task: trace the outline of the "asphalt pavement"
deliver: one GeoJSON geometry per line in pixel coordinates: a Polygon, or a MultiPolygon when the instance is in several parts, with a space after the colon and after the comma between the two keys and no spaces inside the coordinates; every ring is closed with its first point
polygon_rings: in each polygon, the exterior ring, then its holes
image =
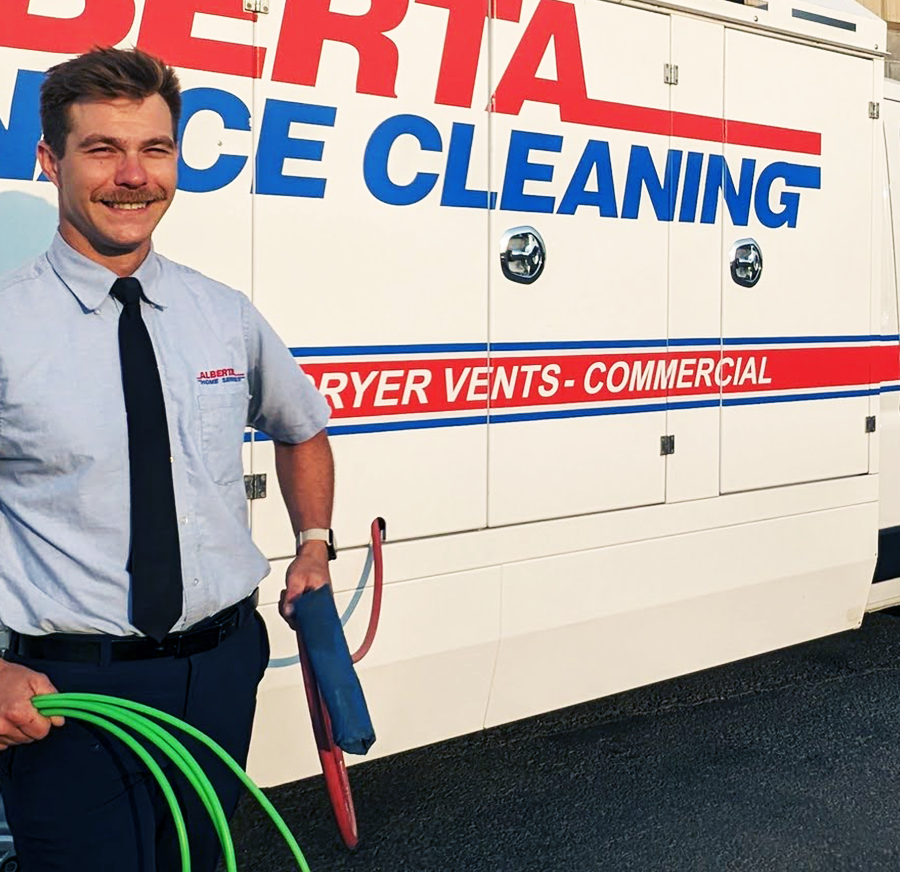
{"type": "MultiPolygon", "coordinates": [[[[380,760],[354,766],[350,771],[362,842],[354,854],[342,847],[320,776],[266,791],[298,838],[313,872],[522,872],[533,869],[596,872],[744,872],[883,872],[900,871],[900,617],[882,613],[868,616],[862,629],[380,760]]],[[[241,872],[286,872],[296,867],[262,811],[243,800],[232,827],[241,872]]]]}

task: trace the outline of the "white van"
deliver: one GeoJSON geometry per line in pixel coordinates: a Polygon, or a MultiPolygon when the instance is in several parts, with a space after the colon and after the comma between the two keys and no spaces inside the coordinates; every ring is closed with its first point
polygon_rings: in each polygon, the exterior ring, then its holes
{"type": "MultiPolygon", "coordinates": [[[[861,625],[865,611],[900,602],[900,338],[891,220],[899,193],[886,187],[885,152],[900,179],[900,104],[882,95],[886,24],[850,0],[675,0],[661,3],[552,0],[235,0],[228,14],[208,14],[197,0],[0,4],[0,222],[15,221],[13,250],[0,239],[0,270],[39,252],[54,231],[53,188],[36,178],[37,98],[42,69],[95,43],[136,44],[178,65],[186,89],[180,195],[155,240],[159,250],[249,293],[333,406],[332,437],[338,467],[336,594],[342,609],[355,593],[373,517],[387,520],[384,607],[374,647],[359,667],[379,739],[371,754],[391,753],[861,625]]],[[[253,533],[274,569],[260,588],[274,653],[262,685],[250,774],[267,786],[318,770],[292,634],[275,607],[294,540],[275,485],[272,444],[259,433],[246,436],[245,472],[268,481],[268,495],[248,503],[253,533]]],[[[368,592],[346,625],[352,647],[367,623],[368,592]]]]}

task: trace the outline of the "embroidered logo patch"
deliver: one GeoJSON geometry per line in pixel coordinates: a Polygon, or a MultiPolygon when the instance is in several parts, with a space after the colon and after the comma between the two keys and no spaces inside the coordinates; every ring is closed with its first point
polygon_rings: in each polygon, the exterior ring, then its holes
{"type": "Polygon", "coordinates": [[[224,368],[205,371],[200,372],[197,379],[200,384],[209,385],[222,383],[239,382],[243,381],[247,376],[242,373],[236,373],[233,368],[224,368]]]}

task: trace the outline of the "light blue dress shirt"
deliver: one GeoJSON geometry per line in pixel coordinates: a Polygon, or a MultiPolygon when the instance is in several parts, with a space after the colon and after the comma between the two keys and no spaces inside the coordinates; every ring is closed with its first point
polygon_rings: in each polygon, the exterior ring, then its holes
{"type": "MultiPolygon", "coordinates": [[[[130,622],[130,580],[126,568],[130,544],[130,513],[128,439],[118,351],[119,303],[109,295],[116,274],[77,253],[58,234],[47,253],[0,281],[0,623],[21,633],[37,635],[53,632],[137,634],[130,622]]],[[[241,454],[246,424],[288,444],[306,441],[326,427],[330,409],[270,326],[243,294],[152,252],[134,274],[144,289],[142,313],[155,349],[167,411],[184,583],[184,611],[173,631],[182,630],[249,595],[269,571],[268,562],[250,539],[241,454]]]]}

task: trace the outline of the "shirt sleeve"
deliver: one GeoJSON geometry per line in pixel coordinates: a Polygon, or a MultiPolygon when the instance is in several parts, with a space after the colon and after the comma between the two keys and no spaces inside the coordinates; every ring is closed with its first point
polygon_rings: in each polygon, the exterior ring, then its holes
{"type": "Polygon", "coordinates": [[[330,407],[309,378],[298,365],[292,354],[272,328],[250,301],[244,298],[243,311],[244,329],[248,355],[248,379],[251,396],[247,424],[281,442],[297,444],[308,440],[325,428],[330,417],[330,407]]]}

